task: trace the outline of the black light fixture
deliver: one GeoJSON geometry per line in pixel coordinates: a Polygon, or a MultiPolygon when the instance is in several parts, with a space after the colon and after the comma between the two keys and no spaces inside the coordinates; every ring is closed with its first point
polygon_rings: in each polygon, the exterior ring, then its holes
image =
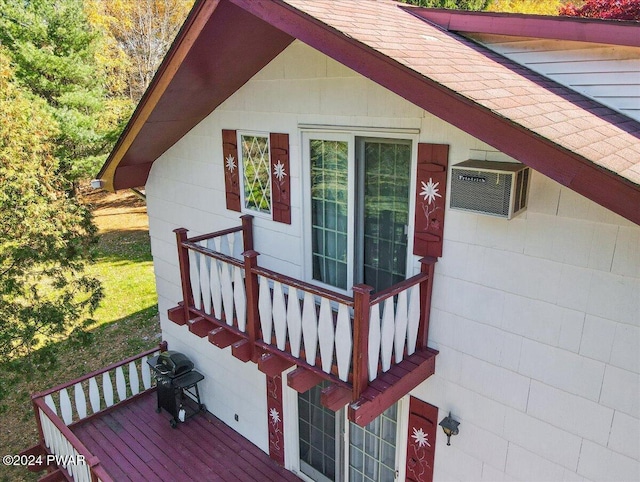
{"type": "Polygon", "coordinates": [[[448,413],[450,414],[439,423],[447,437],[447,445],[450,446],[450,437],[453,435],[458,435],[459,431],[458,427],[460,423],[452,418],[451,412],[448,413]]]}

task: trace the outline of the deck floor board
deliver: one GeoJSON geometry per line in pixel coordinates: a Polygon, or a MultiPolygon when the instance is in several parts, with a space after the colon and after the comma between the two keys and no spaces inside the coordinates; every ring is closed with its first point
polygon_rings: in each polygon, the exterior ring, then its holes
{"type": "Polygon", "coordinates": [[[253,481],[300,481],[296,475],[279,466],[261,450],[210,413],[199,413],[174,429],[169,424],[170,417],[166,412],[156,413],[156,393],[152,391],[134,401],[74,426],[73,431],[92,453],[98,457],[104,469],[117,481],[160,481],[164,480],[195,481],[246,482],[253,481]]]}

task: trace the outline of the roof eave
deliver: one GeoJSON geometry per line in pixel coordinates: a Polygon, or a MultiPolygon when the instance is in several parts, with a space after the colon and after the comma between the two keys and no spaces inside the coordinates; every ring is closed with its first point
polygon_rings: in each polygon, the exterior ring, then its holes
{"type": "Polygon", "coordinates": [[[640,47],[639,22],[629,21],[608,20],[562,16],[549,16],[525,14],[511,14],[492,12],[476,12],[426,8],[422,7],[400,6],[405,10],[448,31],[463,33],[476,33],[573,41],[581,41],[626,46],[640,47]]]}

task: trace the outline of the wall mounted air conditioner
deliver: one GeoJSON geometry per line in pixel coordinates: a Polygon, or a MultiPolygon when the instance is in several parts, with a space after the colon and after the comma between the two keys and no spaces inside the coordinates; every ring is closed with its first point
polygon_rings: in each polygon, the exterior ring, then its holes
{"type": "Polygon", "coordinates": [[[526,210],[530,179],[530,168],[520,163],[501,162],[478,160],[468,160],[452,166],[450,208],[510,219],[526,210]]]}

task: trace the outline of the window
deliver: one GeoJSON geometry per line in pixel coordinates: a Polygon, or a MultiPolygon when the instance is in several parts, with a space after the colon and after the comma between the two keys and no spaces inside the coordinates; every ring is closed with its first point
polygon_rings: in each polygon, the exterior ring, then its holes
{"type": "Polygon", "coordinates": [[[269,136],[252,135],[240,134],[243,207],[246,209],[265,214],[271,214],[271,174],[269,148],[269,136]]]}

